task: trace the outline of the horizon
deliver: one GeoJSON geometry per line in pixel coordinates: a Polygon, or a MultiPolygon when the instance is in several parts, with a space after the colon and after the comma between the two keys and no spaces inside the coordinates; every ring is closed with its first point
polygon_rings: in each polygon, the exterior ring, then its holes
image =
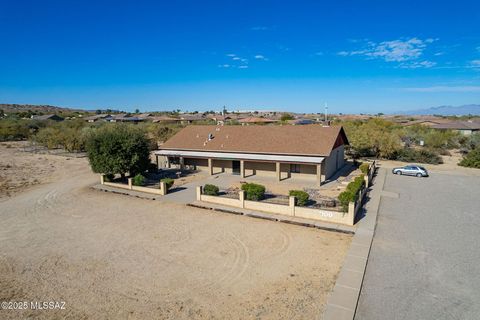
{"type": "Polygon", "coordinates": [[[304,1],[290,5],[271,1],[234,3],[216,2],[204,3],[188,2],[183,4],[150,2],[117,4],[106,1],[77,4],[50,1],[46,3],[0,3],[0,31],[5,49],[0,54],[0,67],[4,76],[0,79],[0,100],[16,104],[55,105],[92,110],[109,108],[130,111],[165,111],[179,109],[186,111],[231,110],[273,110],[281,112],[322,113],[327,102],[330,113],[365,114],[404,112],[441,106],[460,106],[480,103],[480,35],[475,31],[480,17],[480,4],[463,0],[453,6],[431,1],[422,2],[408,1],[399,6],[392,3],[331,3],[304,1]]]}

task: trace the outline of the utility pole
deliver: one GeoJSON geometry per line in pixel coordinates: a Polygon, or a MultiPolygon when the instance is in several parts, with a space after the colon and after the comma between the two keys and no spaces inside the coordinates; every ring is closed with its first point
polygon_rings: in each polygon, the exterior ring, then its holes
{"type": "Polygon", "coordinates": [[[325,125],[328,125],[328,107],[326,102],[325,105],[325,125]]]}

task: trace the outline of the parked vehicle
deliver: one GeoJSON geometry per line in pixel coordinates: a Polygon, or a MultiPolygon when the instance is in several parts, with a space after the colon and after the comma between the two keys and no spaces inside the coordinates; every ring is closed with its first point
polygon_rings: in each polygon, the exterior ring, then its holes
{"type": "Polygon", "coordinates": [[[416,165],[406,165],[408,166],[400,167],[392,169],[392,173],[400,175],[408,175],[420,177],[427,177],[429,176],[428,172],[424,167],[416,165]]]}

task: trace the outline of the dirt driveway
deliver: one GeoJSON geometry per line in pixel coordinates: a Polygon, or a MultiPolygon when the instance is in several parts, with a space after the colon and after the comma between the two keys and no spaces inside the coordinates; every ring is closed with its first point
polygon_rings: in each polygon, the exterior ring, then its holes
{"type": "MultiPolygon", "coordinates": [[[[5,319],[30,317],[44,319],[58,318],[87,319],[311,319],[319,316],[323,310],[327,295],[332,288],[350,242],[350,236],[341,234],[191,208],[179,205],[140,199],[96,191],[89,188],[99,178],[91,173],[85,159],[67,159],[54,156],[43,156],[42,165],[53,160],[57,165],[51,182],[38,185],[0,200],[0,301],[65,301],[65,310],[50,311],[28,310],[22,311],[0,310],[0,318],[5,319]]],[[[2,148],[1,153],[11,152],[2,148]]]]}

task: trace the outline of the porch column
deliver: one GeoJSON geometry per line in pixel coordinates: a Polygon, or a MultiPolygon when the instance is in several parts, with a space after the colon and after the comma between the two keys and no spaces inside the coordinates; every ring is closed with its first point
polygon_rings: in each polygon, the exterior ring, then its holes
{"type": "Polygon", "coordinates": [[[245,169],[244,160],[240,160],[240,174],[241,178],[245,178],[245,169]]]}
{"type": "Polygon", "coordinates": [[[179,161],[180,163],[180,169],[183,170],[184,168],[184,157],[180,157],[179,161]]]}
{"type": "Polygon", "coordinates": [[[209,174],[212,175],[213,175],[213,168],[212,159],[210,158],[208,158],[208,162],[209,174]]]}
{"type": "Polygon", "coordinates": [[[321,169],[322,165],[321,164],[317,164],[316,167],[316,175],[317,185],[320,186],[321,186],[322,182],[323,182],[322,179],[321,169]]]}
{"type": "Polygon", "coordinates": [[[170,160],[168,156],[166,156],[166,168],[171,168],[170,160]]]}
{"type": "Polygon", "coordinates": [[[159,155],[155,154],[156,164],[156,168],[158,171],[159,167],[159,163],[158,156],[159,155]]]}
{"type": "Polygon", "coordinates": [[[280,162],[276,162],[276,173],[278,181],[281,181],[281,175],[280,164],[281,166],[280,162]]]}

